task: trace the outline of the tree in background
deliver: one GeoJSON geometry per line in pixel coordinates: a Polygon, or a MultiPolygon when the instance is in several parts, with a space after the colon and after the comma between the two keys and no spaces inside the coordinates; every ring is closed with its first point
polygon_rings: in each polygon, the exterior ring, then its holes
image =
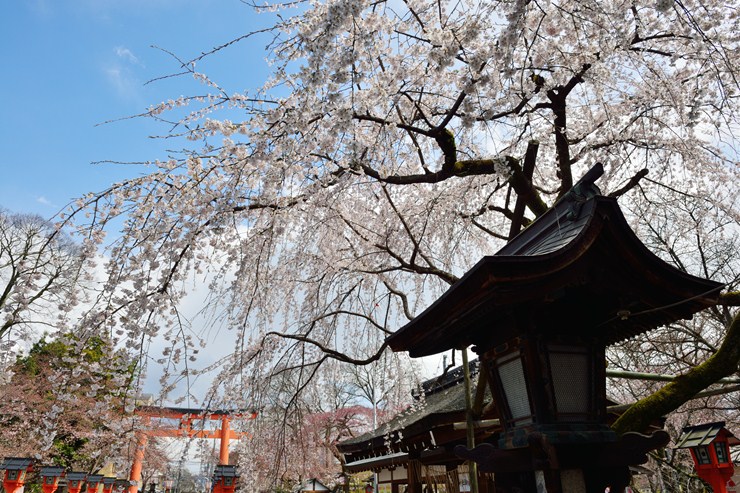
{"type": "Polygon", "coordinates": [[[48,341],[45,337],[33,345],[28,355],[20,357],[10,368],[10,379],[0,386],[0,394],[4,396],[0,403],[0,456],[25,456],[36,457],[73,470],[96,471],[111,460],[124,468],[127,457],[122,456],[127,438],[127,421],[124,409],[131,390],[135,367],[124,354],[113,349],[107,341],[97,337],[82,341],[78,336],[69,333],[57,335],[48,341]]]}
{"type": "MultiPolygon", "coordinates": [[[[240,443],[240,447],[236,449],[243,481],[256,491],[267,491],[279,488],[291,491],[302,481],[315,477],[328,485],[334,485],[341,470],[342,459],[336,447],[338,442],[373,430],[374,422],[387,420],[406,407],[411,399],[410,388],[406,387],[407,392],[387,393],[379,409],[374,411],[367,399],[357,395],[357,382],[354,375],[336,361],[330,361],[323,366],[320,374],[308,382],[301,393],[294,386],[300,382],[300,374],[285,374],[281,380],[281,387],[273,387],[269,398],[263,399],[257,418],[244,423],[252,437],[240,443]],[[297,400],[293,405],[285,406],[284,399],[292,395],[297,400]]],[[[397,368],[404,370],[407,374],[413,373],[410,366],[399,364],[397,368]]],[[[390,355],[390,360],[399,355],[390,355]]],[[[279,381],[274,378],[273,386],[279,381]]]]}
{"type": "MultiPolygon", "coordinates": [[[[619,431],[642,429],[647,422],[678,407],[722,376],[736,372],[738,364],[739,191],[738,150],[738,12],[721,2],[568,0],[548,2],[486,0],[388,3],[362,0],[330,0],[289,10],[293,3],[254,8],[282,10],[273,28],[265,31],[274,76],[256,91],[232,90],[196,70],[196,63],[229,47],[230,43],[183,61],[177,71],[203,85],[195,93],[150,107],[144,115],[168,124],[171,139],[189,138],[183,150],[152,163],[150,173],[82,198],[71,215],[91,214],[81,232],[93,238],[118,216],[125,219],[122,235],[107,248],[107,282],[86,324],[104,333],[114,331],[135,350],[157,335],[181,342],[175,360],[183,370],[201,342],[179,310],[194,276],[202,275],[209,289],[208,306],[238,334],[235,353],[224,361],[221,381],[249,396],[271,395],[282,407],[298,406],[300,393],[331,359],[350,365],[365,365],[381,359],[386,347],[382,339],[419,313],[485,254],[491,254],[566,193],[594,162],[604,163],[607,173],[598,183],[604,194],[617,197],[637,233],[657,254],[688,272],[727,283],[716,307],[699,316],[688,331],[680,325],[681,341],[650,334],[614,349],[611,365],[633,368],[659,360],[667,372],[684,372],[701,362],[701,369],[669,387],[660,400],[634,408],[618,426],[619,431]],[[290,372],[292,385],[280,386],[290,372]]],[[[243,42],[259,34],[253,32],[232,41],[243,42]]]]}
{"type": "MultiPolygon", "coordinates": [[[[380,425],[410,405],[412,392],[421,386],[421,371],[406,354],[399,354],[386,350],[378,359],[366,365],[352,365],[343,370],[345,374],[344,381],[347,386],[349,394],[353,396],[355,402],[369,406],[372,411],[372,430],[376,429],[380,425]]],[[[369,341],[353,341],[350,345],[354,344],[359,352],[364,349],[369,341]]],[[[378,340],[375,345],[382,346],[382,341],[378,340]]]]}
{"type": "Polygon", "coordinates": [[[45,330],[55,330],[69,326],[67,317],[84,298],[83,288],[89,281],[84,261],[84,248],[74,242],[56,226],[36,215],[12,213],[0,208],[0,345],[0,357],[4,359],[10,354],[10,349],[18,340],[33,341],[45,330]]]}
{"type": "MultiPolygon", "coordinates": [[[[161,486],[161,482],[166,478],[172,462],[171,452],[165,439],[157,437],[150,437],[147,442],[142,463],[144,464],[141,481],[140,492],[148,492],[152,484],[156,482],[161,486]]],[[[126,461],[127,467],[129,461],[126,461]]],[[[124,469],[125,473],[129,471],[124,469]]]]}

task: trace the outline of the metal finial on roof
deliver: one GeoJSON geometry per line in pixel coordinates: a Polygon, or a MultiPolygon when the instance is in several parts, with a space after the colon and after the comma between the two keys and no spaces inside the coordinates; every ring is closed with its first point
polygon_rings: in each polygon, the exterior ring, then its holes
{"type": "Polygon", "coordinates": [[[602,163],[596,163],[572,188],[566,195],[573,194],[577,197],[585,198],[585,199],[602,194],[595,183],[604,173],[604,169],[602,163]]]}
{"type": "Polygon", "coordinates": [[[580,211],[580,206],[586,201],[596,196],[601,195],[600,189],[596,186],[595,182],[604,174],[604,169],[602,163],[597,163],[567,192],[566,192],[558,202],[569,202],[572,204],[570,209],[566,215],[566,219],[575,219],[580,211]]]}

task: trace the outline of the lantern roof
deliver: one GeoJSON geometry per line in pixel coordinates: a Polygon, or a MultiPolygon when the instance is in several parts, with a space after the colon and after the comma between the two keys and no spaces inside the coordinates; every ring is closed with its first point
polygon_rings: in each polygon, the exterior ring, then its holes
{"type": "Polygon", "coordinates": [[[116,478],[118,479],[115,479],[113,484],[115,489],[122,489],[128,487],[132,485],[132,481],[131,481],[127,479],[122,479],[116,478]]]}
{"type": "Polygon", "coordinates": [[[67,480],[70,481],[85,481],[88,475],[84,472],[67,472],[65,475],[67,480]]]}
{"type": "Polygon", "coordinates": [[[387,339],[393,351],[408,351],[413,358],[474,345],[487,349],[517,337],[535,334],[585,337],[609,345],[681,319],[690,319],[694,313],[714,304],[723,285],[713,281],[693,276],[674,267],[650,252],[630,228],[615,199],[601,195],[594,182],[604,171],[598,164],[554,205],[494,255],[484,257],[427,309],[387,339]]]}
{"type": "Polygon", "coordinates": [[[64,471],[64,467],[54,466],[43,466],[40,470],[40,475],[44,477],[58,477],[63,475],[64,471]]]}
{"type": "Polygon", "coordinates": [[[708,445],[714,441],[718,436],[721,438],[723,434],[727,439],[728,444],[732,446],[740,444],[739,440],[725,428],[725,421],[709,423],[700,425],[690,426],[683,428],[682,433],[675,447],[677,449],[689,448],[708,445]]]}
{"type": "Polygon", "coordinates": [[[327,492],[331,490],[319,480],[315,478],[311,478],[304,483],[298,491],[303,492],[325,491],[327,492]]]}
{"type": "Polygon", "coordinates": [[[35,459],[29,458],[6,457],[0,465],[0,470],[24,470],[29,468],[33,463],[35,459]]]}
{"type": "Polygon", "coordinates": [[[224,464],[215,466],[213,475],[215,479],[223,477],[238,477],[236,465],[222,465],[224,464]]]}

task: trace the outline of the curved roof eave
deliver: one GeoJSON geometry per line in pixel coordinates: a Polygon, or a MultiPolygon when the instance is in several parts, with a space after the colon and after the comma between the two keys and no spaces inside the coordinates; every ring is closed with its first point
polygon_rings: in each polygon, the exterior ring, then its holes
{"type": "Polygon", "coordinates": [[[537,303],[559,288],[589,276],[583,271],[595,268],[608,270],[612,278],[598,287],[611,288],[606,284],[613,283],[613,290],[638,290],[643,298],[655,298],[641,300],[642,307],[663,306],[681,302],[684,306],[656,317],[654,311],[652,319],[646,318],[629,331],[626,323],[608,320],[618,312],[602,314],[608,323],[603,330],[615,330],[614,335],[606,334],[603,340],[612,343],[646,331],[651,323],[656,327],[672,320],[683,318],[712,304],[723,284],[696,277],[681,271],[656,256],[643,244],[628,225],[614,198],[595,196],[575,204],[559,203],[493,256],[487,256],[482,259],[421,314],[388,338],[389,344],[394,351],[408,351],[413,358],[473,344],[473,334],[465,330],[475,318],[494,309],[528,302],[537,303]]]}

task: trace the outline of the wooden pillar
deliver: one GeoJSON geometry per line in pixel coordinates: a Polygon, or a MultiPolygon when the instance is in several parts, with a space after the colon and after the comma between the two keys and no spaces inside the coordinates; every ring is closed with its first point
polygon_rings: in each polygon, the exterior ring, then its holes
{"type": "Polygon", "coordinates": [[[407,478],[408,484],[407,493],[422,493],[422,485],[420,480],[421,474],[421,463],[417,460],[409,460],[407,463],[407,478]]]}
{"type": "Polygon", "coordinates": [[[495,490],[491,492],[490,487],[490,478],[486,473],[482,473],[478,472],[478,483],[479,493],[495,493],[495,490]]]}

